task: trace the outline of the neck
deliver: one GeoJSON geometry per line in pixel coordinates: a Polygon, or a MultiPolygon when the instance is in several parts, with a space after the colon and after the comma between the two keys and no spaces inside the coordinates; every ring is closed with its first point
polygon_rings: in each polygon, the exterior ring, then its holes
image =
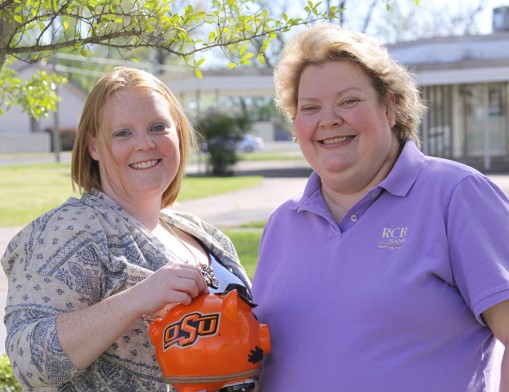
{"type": "Polygon", "coordinates": [[[322,195],[327,206],[329,210],[337,223],[344,217],[347,212],[362,196],[355,195],[347,195],[331,191],[322,186],[322,195]]]}
{"type": "Polygon", "coordinates": [[[146,208],[142,209],[134,208],[130,210],[126,208],[126,211],[132,216],[145,226],[147,229],[152,230],[157,227],[159,223],[160,213],[160,207],[158,204],[155,208],[150,209],[146,208]]]}
{"type": "Polygon", "coordinates": [[[161,208],[161,199],[156,198],[152,199],[142,198],[144,199],[126,198],[121,198],[114,194],[107,194],[130,215],[136,219],[146,227],[147,229],[152,230],[158,226],[161,208]]]}

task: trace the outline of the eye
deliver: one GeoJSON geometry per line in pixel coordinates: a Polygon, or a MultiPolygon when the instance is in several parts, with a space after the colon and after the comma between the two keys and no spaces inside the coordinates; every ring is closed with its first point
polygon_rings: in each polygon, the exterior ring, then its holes
{"type": "Polygon", "coordinates": [[[357,98],[348,98],[344,100],[343,100],[341,104],[341,105],[346,106],[352,106],[359,102],[361,100],[357,98]]]}
{"type": "Polygon", "coordinates": [[[113,137],[116,138],[125,138],[131,135],[132,133],[130,130],[126,129],[122,129],[113,133],[113,137]]]}
{"type": "Polygon", "coordinates": [[[301,113],[302,112],[311,112],[317,110],[318,110],[318,106],[314,105],[307,105],[300,108],[301,113]]]}
{"type": "Polygon", "coordinates": [[[160,133],[169,131],[169,125],[160,123],[162,124],[155,124],[151,127],[151,131],[154,132],[160,132],[160,133]]]}

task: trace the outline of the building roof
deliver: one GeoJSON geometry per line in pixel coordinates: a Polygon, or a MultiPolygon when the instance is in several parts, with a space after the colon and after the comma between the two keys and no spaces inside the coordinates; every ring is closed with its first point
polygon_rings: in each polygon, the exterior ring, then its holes
{"type": "MultiPolygon", "coordinates": [[[[509,81],[509,31],[499,31],[492,34],[442,37],[431,38],[399,43],[387,46],[392,56],[414,73],[418,83],[423,86],[429,85],[483,83],[509,81]]],[[[174,93],[187,96],[196,96],[200,94],[207,94],[237,96],[241,95],[245,96],[272,95],[274,88],[272,69],[268,68],[239,68],[235,69],[208,70],[203,72],[203,79],[198,79],[191,71],[176,75],[163,76],[164,80],[174,93]]]]}
{"type": "Polygon", "coordinates": [[[439,37],[389,45],[388,49],[394,58],[413,72],[420,85],[462,84],[473,83],[483,83],[509,81],[509,31],[501,31],[486,35],[478,35],[439,37]]]}
{"type": "Polygon", "coordinates": [[[204,70],[202,79],[197,78],[192,71],[187,71],[178,75],[174,73],[163,74],[161,77],[164,81],[175,94],[194,94],[198,92],[205,94],[221,95],[226,96],[264,96],[271,95],[274,89],[272,68],[249,67],[249,68],[210,70],[204,70]]]}
{"type": "Polygon", "coordinates": [[[420,66],[427,65],[467,63],[472,63],[479,62],[488,63],[501,60],[509,61],[509,32],[499,32],[487,35],[478,35],[439,37],[395,44],[387,46],[391,55],[403,64],[420,66]]]}

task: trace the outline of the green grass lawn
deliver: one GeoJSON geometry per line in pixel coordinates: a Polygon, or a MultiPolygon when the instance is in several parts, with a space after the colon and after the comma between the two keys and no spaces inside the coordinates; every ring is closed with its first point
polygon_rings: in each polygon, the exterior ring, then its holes
{"type": "MultiPolygon", "coordinates": [[[[57,206],[71,196],[78,196],[72,189],[69,164],[48,163],[42,164],[11,166],[0,166],[0,227],[22,226],[43,213],[57,206]]],[[[239,189],[244,187],[253,186],[261,182],[264,177],[256,176],[234,176],[232,177],[189,177],[184,180],[183,187],[179,200],[186,200],[203,197],[239,189]]],[[[225,232],[229,235],[236,247],[240,258],[250,277],[252,277],[256,266],[258,246],[264,222],[254,222],[241,228],[228,228],[225,232]]]]}
{"type": "Polygon", "coordinates": [[[42,213],[57,206],[73,194],[70,175],[70,166],[66,164],[40,164],[36,165],[10,166],[0,167],[0,226],[4,227],[24,225],[42,213]]]}
{"type": "Polygon", "coordinates": [[[240,160],[247,161],[289,161],[287,160],[296,161],[304,161],[303,154],[299,151],[277,152],[265,152],[261,152],[247,153],[238,153],[240,160]]]}
{"type": "Polygon", "coordinates": [[[233,176],[231,177],[186,177],[183,183],[182,189],[178,199],[180,201],[201,198],[208,196],[211,196],[235,190],[260,184],[263,179],[263,176],[233,176]]]}
{"type": "Polygon", "coordinates": [[[228,235],[234,244],[242,264],[246,270],[248,276],[252,279],[255,271],[258,258],[258,249],[260,240],[262,233],[262,228],[245,229],[243,228],[230,228],[223,231],[227,235],[228,235]]]}
{"type": "MultiPolygon", "coordinates": [[[[25,225],[36,217],[62,203],[70,196],[79,196],[73,191],[70,174],[70,165],[62,163],[41,164],[13,166],[0,166],[0,227],[8,227],[25,225]]],[[[259,176],[236,176],[224,178],[214,177],[190,177],[185,179],[179,201],[209,196],[235,190],[249,186],[253,186],[261,182],[263,178],[259,176]]]]}

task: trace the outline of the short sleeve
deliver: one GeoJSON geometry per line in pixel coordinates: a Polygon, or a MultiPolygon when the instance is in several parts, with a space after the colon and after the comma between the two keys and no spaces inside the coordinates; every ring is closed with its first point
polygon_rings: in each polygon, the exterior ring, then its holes
{"type": "Polygon", "coordinates": [[[479,321],[484,324],[481,317],[481,313],[500,302],[509,299],[509,202],[505,194],[492,182],[486,177],[480,174],[472,174],[465,178],[457,185],[452,193],[447,213],[447,232],[449,244],[451,266],[455,281],[466,302],[470,307],[479,321]]]}

